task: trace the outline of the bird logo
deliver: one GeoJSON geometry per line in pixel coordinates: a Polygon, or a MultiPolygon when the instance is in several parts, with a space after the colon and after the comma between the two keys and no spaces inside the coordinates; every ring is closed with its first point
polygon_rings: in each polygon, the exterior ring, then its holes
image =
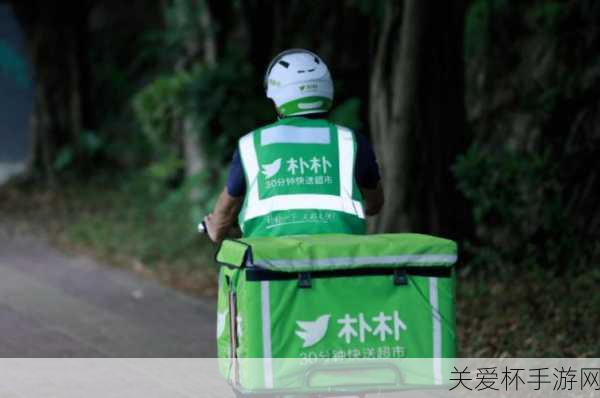
{"type": "Polygon", "coordinates": [[[278,158],[273,162],[269,164],[262,165],[262,173],[267,177],[265,178],[270,178],[277,174],[280,169],[281,165],[281,158],[278,158]]]}
{"type": "Polygon", "coordinates": [[[303,348],[305,348],[313,346],[323,339],[327,331],[329,322],[331,315],[327,314],[319,317],[314,321],[297,321],[297,324],[300,329],[296,331],[296,335],[300,337],[303,341],[303,348]]]}

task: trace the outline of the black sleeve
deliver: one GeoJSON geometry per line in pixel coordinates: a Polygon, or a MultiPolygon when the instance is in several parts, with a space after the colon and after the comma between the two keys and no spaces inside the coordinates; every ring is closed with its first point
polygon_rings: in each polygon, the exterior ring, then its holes
{"type": "Polygon", "coordinates": [[[372,146],[366,137],[359,133],[355,133],[357,144],[357,152],[355,170],[355,177],[358,185],[363,188],[370,189],[376,188],[380,180],[379,166],[372,146]]]}
{"type": "Polygon", "coordinates": [[[240,154],[237,148],[233,156],[231,164],[227,181],[227,190],[230,196],[235,197],[240,197],[245,195],[246,191],[246,184],[245,177],[241,161],[240,154]]]}

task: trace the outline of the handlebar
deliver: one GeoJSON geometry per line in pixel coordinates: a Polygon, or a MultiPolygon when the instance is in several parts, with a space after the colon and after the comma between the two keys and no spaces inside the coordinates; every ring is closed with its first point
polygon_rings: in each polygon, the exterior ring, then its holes
{"type": "Polygon", "coordinates": [[[197,227],[198,233],[202,234],[206,234],[208,233],[206,223],[203,221],[197,225],[197,227]]]}

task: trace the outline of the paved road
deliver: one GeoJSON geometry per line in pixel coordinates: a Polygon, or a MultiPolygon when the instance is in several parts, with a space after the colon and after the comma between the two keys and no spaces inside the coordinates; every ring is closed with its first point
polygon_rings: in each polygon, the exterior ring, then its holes
{"type": "Polygon", "coordinates": [[[210,300],[201,300],[189,297],[123,270],[100,265],[87,258],[65,255],[38,239],[21,237],[17,239],[0,230],[0,357],[215,357],[215,303],[210,300]]]}

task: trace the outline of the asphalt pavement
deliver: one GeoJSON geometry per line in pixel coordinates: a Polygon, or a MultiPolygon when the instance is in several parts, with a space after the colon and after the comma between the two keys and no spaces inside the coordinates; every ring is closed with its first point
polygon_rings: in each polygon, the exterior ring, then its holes
{"type": "Polygon", "coordinates": [[[193,298],[126,270],[100,264],[87,257],[62,253],[40,238],[14,236],[2,230],[0,222],[0,357],[214,357],[216,353],[215,340],[215,302],[210,299],[193,298]]]}

